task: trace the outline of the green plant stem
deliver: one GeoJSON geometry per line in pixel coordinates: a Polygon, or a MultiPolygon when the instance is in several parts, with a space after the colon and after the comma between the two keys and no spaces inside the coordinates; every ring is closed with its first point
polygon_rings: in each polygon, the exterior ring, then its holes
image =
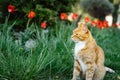
{"type": "Polygon", "coordinates": [[[26,29],[28,29],[31,19],[28,19],[27,26],[26,24],[26,29]]]}

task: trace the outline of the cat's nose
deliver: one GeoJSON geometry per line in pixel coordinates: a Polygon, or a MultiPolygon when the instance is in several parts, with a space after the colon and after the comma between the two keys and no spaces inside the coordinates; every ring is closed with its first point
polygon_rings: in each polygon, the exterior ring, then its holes
{"type": "Polygon", "coordinates": [[[72,41],[73,39],[73,37],[71,36],[72,41]]]}
{"type": "Polygon", "coordinates": [[[74,35],[72,35],[71,38],[74,42],[74,35]]]}
{"type": "Polygon", "coordinates": [[[71,37],[72,41],[73,39],[73,34],[71,37]]]}
{"type": "Polygon", "coordinates": [[[71,36],[72,41],[74,42],[78,42],[78,38],[77,40],[74,36],[71,36]]]}
{"type": "Polygon", "coordinates": [[[70,37],[72,38],[76,35],[74,34],[70,37]]]}

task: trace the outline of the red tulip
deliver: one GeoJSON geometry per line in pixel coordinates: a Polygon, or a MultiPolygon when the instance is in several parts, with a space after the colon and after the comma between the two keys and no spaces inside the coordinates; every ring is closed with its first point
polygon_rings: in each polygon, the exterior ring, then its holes
{"type": "Polygon", "coordinates": [[[104,27],[108,27],[108,21],[104,20],[106,21],[103,21],[103,25],[104,27]]]}
{"type": "Polygon", "coordinates": [[[99,20],[97,22],[97,27],[101,29],[105,28],[104,27],[103,22],[99,20]]]}
{"type": "Polygon", "coordinates": [[[85,22],[89,22],[90,20],[90,18],[89,17],[85,17],[84,21],[85,19],[85,22]]]}
{"type": "Polygon", "coordinates": [[[12,13],[15,12],[15,6],[13,5],[8,5],[8,12],[12,13]]]}
{"type": "Polygon", "coordinates": [[[66,20],[67,18],[67,14],[65,13],[61,13],[60,16],[61,21],[62,20],[66,20]]]}
{"type": "Polygon", "coordinates": [[[96,22],[95,21],[91,21],[91,25],[94,26],[96,25],[96,22]]]}
{"type": "Polygon", "coordinates": [[[41,26],[44,30],[47,26],[47,22],[45,21],[41,23],[41,26]]]}
{"type": "Polygon", "coordinates": [[[34,11],[30,11],[28,14],[28,18],[32,19],[33,18],[35,17],[35,12],[34,11]]]}
{"type": "Polygon", "coordinates": [[[74,13],[73,12],[72,19],[77,19],[78,18],[78,14],[74,13]]]}
{"type": "Polygon", "coordinates": [[[120,24],[116,25],[118,24],[113,23],[112,26],[113,27],[115,27],[120,26],[120,24]]]}

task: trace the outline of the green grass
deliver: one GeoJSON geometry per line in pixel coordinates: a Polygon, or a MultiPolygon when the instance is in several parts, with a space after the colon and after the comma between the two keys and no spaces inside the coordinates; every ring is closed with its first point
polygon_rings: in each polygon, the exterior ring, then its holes
{"type": "Polygon", "coordinates": [[[119,69],[120,65],[120,47],[119,43],[120,35],[119,37],[120,31],[120,30],[116,28],[109,28],[101,30],[94,28],[96,29],[92,28],[91,30],[93,34],[94,37],[99,45],[103,48],[105,55],[106,60],[105,61],[105,65],[115,70],[116,73],[114,74],[107,73],[105,79],[106,80],[120,80],[117,78],[120,74],[120,67],[119,69]]]}
{"type": "MultiPolygon", "coordinates": [[[[42,29],[38,29],[36,25],[34,24],[30,25],[32,26],[26,30],[22,37],[22,43],[18,45],[19,44],[15,44],[15,37],[13,36],[13,32],[11,32],[11,29],[14,24],[12,25],[8,25],[6,21],[5,24],[0,24],[0,32],[1,30],[0,39],[0,80],[69,80],[72,78],[73,64],[73,52],[74,44],[71,39],[72,30],[75,28],[73,24],[69,25],[62,22],[57,23],[54,29],[50,29],[49,33],[44,33],[43,34],[42,29]],[[32,38],[35,39],[37,43],[37,45],[35,48],[28,50],[25,49],[25,42],[28,38],[32,38]],[[33,27],[36,27],[36,28],[33,29],[33,27]]],[[[104,49],[105,54],[106,58],[105,65],[115,70],[117,72],[113,74],[107,73],[107,75],[105,76],[105,80],[117,80],[117,78],[120,74],[120,47],[119,43],[120,35],[119,37],[120,31],[116,28],[111,28],[100,30],[96,28],[90,28],[91,31],[98,44],[104,49]]]]}

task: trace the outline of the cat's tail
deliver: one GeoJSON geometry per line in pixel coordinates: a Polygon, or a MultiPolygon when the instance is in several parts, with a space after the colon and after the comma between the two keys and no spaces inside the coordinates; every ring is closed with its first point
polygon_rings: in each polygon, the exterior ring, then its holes
{"type": "Polygon", "coordinates": [[[114,73],[116,72],[112,69],[108,67],[105,67],[105,70],[110,73],[114,73]]]}

